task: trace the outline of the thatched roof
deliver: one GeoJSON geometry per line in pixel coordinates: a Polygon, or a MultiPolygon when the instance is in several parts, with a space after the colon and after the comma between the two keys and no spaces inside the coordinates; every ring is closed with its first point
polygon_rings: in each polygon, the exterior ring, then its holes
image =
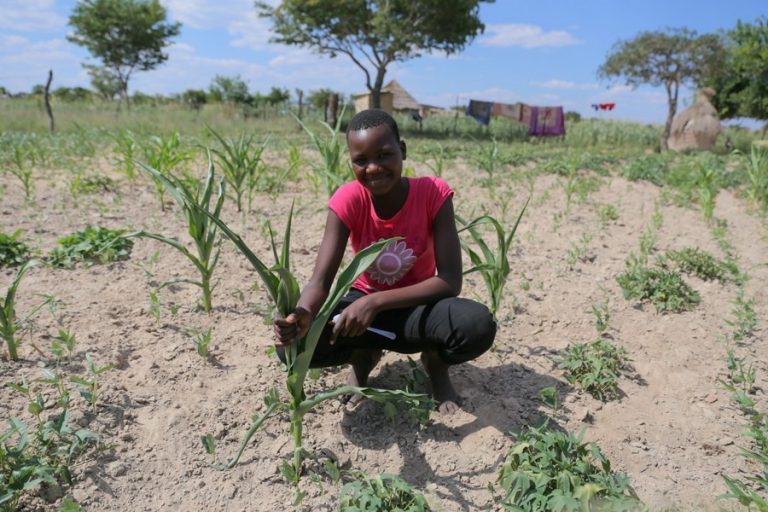
{"type": "Polygon", "coordinates": [[[396,111],[400,111],[409,110],[418,111],[421,105],[395,80],[392,80],[381,88],[384,91],[390,91],[393,95],[393,109],[396,111]]]}

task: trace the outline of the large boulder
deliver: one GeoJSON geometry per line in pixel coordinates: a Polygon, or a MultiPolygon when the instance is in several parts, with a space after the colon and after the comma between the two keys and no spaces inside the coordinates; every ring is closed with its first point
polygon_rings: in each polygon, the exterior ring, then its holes
{"type": "Polygon", "coordinates": [[[673,120],[668,145],[669,149],[680,151],[695,149],[709,149],[713,147],[718,136],[722,130],[717,112],[710,100],[716,92],[710,88],[704,88],[697,92],[694,104],[679,113],[673,120]]]}

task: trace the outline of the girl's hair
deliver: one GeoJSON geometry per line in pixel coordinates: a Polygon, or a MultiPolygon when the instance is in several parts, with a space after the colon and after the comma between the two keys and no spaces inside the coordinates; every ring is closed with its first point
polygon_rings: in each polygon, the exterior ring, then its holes
{"type": "Polygon", "coordinates": [[[384,125],[388,126],[390,130],[398,141],[400,141],[399,129],[395,120],[388,114],[382,110],[376,109],[368,109],[357,113],[350,121],[347,127],[347,135],[351,131],[357,131],[384,125]]]}

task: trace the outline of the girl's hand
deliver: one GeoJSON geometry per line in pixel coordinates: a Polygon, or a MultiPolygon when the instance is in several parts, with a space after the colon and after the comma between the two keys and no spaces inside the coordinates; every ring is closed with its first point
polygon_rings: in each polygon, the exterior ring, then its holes
{"type": "Polygon", "coordinates": [[[313,318],[310,312],[303,308],[299,307],[287,316],[283,318],[278,315],[273,318],[273,328],[275,336],[275,346],[282,347],[289,345],[297,338],[303,337],[308,332],[313,318]]]}
{"type": "Polygon", "coordinates": [[[338,336],[349,337],[354,337],[362,335],[368,327],[370,327],[378,312],[371,295],[367,295],[356,300],[351,304],[340,314],[339,318],[334,324],[332,333],[330,343],[334,344],[338,336]]]}

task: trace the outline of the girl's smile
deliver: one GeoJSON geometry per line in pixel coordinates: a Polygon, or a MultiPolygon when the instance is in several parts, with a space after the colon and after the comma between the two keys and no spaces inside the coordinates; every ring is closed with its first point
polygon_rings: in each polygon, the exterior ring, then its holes
{"type": "Polygon", "coordinates": [[[348,145],[354,174],[357,180],[374,196],[381,197],[400,192],[400,188],[402,172],[402,163],[405,156],[405,143],[398,140],[386,124],[361,130],[350,131],[347,136],[348,145]]]}

